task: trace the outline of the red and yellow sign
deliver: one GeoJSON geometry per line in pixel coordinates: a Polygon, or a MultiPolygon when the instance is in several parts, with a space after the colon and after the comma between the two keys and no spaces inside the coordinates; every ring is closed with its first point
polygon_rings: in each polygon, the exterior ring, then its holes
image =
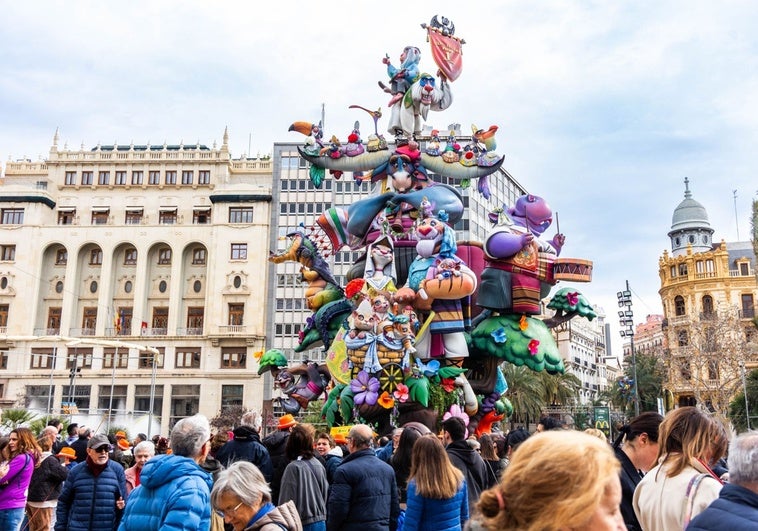
{"type": "Polygon", "coordinates": [[[431,27],[427,27],[428,37],[431,46],[433,58],[443,75],[450,81],[454,81],[459,77],[462,72],[462,41],[454,36],[445,35],[439,31],[431,27]]]}

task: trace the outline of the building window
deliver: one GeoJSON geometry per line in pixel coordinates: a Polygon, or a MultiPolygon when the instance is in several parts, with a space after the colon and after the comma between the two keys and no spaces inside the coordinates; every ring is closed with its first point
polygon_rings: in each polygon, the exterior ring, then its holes
{"type": "Polygon", "coordinates": [[[164,209],[159,211],[159,224],[175,224],[177,221],[177,209],[164,209]]]}
{"type": "Polygon", "coordinates": [[[24,220],[24,208],[7,208],[1,210],[2,215],[1,222],[3,224],[23,224],[24,220]]]}
{"type": "Polygon", "coordinates": [[[65,185],[75,185],[76,183],[77,172],[75,171],[66,171],[65,174],[65,182],[64,180],[65,185]]]}
{"type": "Polygon", "coordinates": [[[708,361],[708,380],[719,380],[720,378],[719,363],[717,359],[712,359],[708,361]]]}
{"type": "Polygon", "coordinates": [[[100,210],[92,211],[91,218],[91,224],[96,225],[107,224],[109,219],[109,209],[104,209],[100,210]]]}
{"type": "Polygon", "coordinates": [[[170,265],[172,260],[172,252],[170,248],[165,247],[158,250],[158,265],[170,265]]]}
{"type": "Polygon", "coordinates": [[[741,306],[742,304],[741,317],[744,318],[755,318],[755,312],[753,294],[741,294],[741,306]]]}
{"type": "Polygon", "coordinates": [[[91,401],[91,386],[77,383],[72,387],[68,385],[62,386],[62,396],[64,402],[68,402],[69,407],[75,408],[74,411],[87,411],[90,409],[91,401]]]}
{"type": "Polygon", "coordinates": [[[84,185],[92,185],[93,183],[93,172],[91,171],[83,171],[82,173],[81,184],[84,185]]]}
{"type": "Polygon", "coordinates": [[[53,367],[53,360],[54,362],[53,354],[54,352],[52,348],[31,348],[31,358],[30,369],[49,369],[53,367]]]}
{"type": "Polygon", "coordinates": [[[99,392],[98,409],[111,415],[115,412],[126,413],[127,385],[99,385],[99,392]]]}
{"type": "Polygon", "coordinates": [[[153,386],[147,385],[135,385],[135,398],[134,407],[135,413],[140,413],[149,414],[151,402],[153,407],[152,412],[155,420],[159,423],[163,407],[163,401],[164,389],[163,385],[157,385],[153,386]]]}
{"type": "Polygon", "coordinates": [[[51,307],[48,309],[47,324],[47,335],[58,335],[60,331],[61,318],[62,312],[62,307],[51,307]]]}
{"type": "Polygon", "coordinates": [[[174,170],[167,170],[165,173],[165,184],[168,185],[175,185],[177,181],[177,172],[174,170]]]}
{"type": "Polygon", "coordinates": [[[686,359],[680,359],[680,376],[685,380],[691,380],[692,376],[690,361],[686,359]]]}
{"type": "Polygon", "coordinates": [[[222,385],[221,402],[221,409],[223,410],[232,407],[243,405],[243,393],[244,385],[222,385]]]}
{"type": "Polygon", "coordinates": [[[103,368],[106,369],[114,369],[112,368],[124,369],[128,368],[128,364],[129,352],[127,348],[119,348],[117,353],[115,348],[105,348],[103,352],[103,368]]]}
{"type": "Polygon", "coordinates": [[[193,251],[192,265],[206,265],[206,248],[195,248],[193,251]]]}
{"type": "Polygon", "coordinates": [[[211,214],[210,208],[197,208],[193,210],[193,224],[209,224],[211,220],[210,214],[211,214]]]}
{"type": "Polygon", "coordinates": [[[683,297],[678,295],[674,298],[675,312],[675,316],[683,316],[686,314],[685,309],[685,302],[683,297]]]}
{"type": "Polygon", "coordinates": [[[679,348],[680,347],[685,347],[689,345],[688,333],[687,330],[679,330],[677,334],[677,339],[679,348]]]}
{"type": "Polygon", "coordinates": [[[229,325],[234,326],[242,326],[244,319],[244,304],[234,303],[229,303],[229,325]]]}
{"type": "Polygon", "coordinates": [[[222,347],[221,358],[221,368],[246,368],[246,347],[222,347]]]}
{"type": "Polygon", "coordinates": [[[740,275],[743,276],[749,276],[749,263],[745,262],[743,262],[739,264],[740,275]]]}
{"type": "Polygon", "coordinates": [[[231,243],[231,260],[247,260],[247,243],[231,243]]]}
{"type": "Polygon", "coordinates": [[[253,223],[253,207],[229,207],[229,223],[253,223]]]}
{"type": "Polygon", "coordinates": [[[202,332],[204,321],[204,307],[188,307],[187,314],[187,328],[190,329],[198,330],[202,332]]]}
{"type": "Polygon", "coordinates": [[[58,225],[73,225],[75,220],[76,214],[76,209],[69,209],[65,210],[58,210],[58,225]]]}
{"type": "Polygon", "coordinates": [[[90,255],[89,265],[102,265],[103,254],[101,249],[97,248],[91,250],[90,255]]]}
{"type": "Polygon", "coordinates": [[[92,348],[74,348],[68,350],[67,354],[66,367],[69,370],[73,368],[85,368],[90,369],[92,368],[93,350],[92,348]]]}
{"type": "Polygon", "coordinates": [[[6,328],[7,327],[9,311],[9,305],[0,305],[0,327],[6,328]]]}
{"type": "Polygon", "coordinates": [[[136,248],[127,248],[124,253],[124,265],[136,265],[137,261],[137,252],[136,248]]]}
{"type": "Polygon", "coordinates": [[[109,176],[110,172],[106,171],[100,171],[99,173],[98,184],[101,185],[108,185],[109,183],[109,176]]]}
{"type": "Polygon", "coordinates": [[[149,351],[140,351],[138,361],[138,369],[152,369],[154,362],[156,368],[164,368],[165,347],[157,347],[158,353],[156,354],[149,351]]]}
{"type": "Polygon", "coordinates": [[[671,278],[676,278],[676,267],[672,265],[671,267],[670,265],[670,274],[671,278]]]}
{"type": "Polygon", "coordinates": [[[152,322],[152,331],[154,335],[167,335],[168,315],[169,307],[153,307],[152,322]]]}
{"type": "Polygon", "coordinates": [[[127,209],[125,213],[125,224],[141,224],[143,217],[143,209],[127,209]]]}
{"type": "Polygon", "coordinates": [[[205,185],[210,184],[210,171],[208,170],[199,170],[198,175],[198,184],[205,185]]]}
{"type": "Polygon", "coordinates": [[[707,259],[706,262],[706,272],[709,273],[713,273],[714,271],[714,261],[711,259],[707,259]]]}
{"type": "Polygon", "coordinates": [[[708,317],[713,315],[713,298],[709,295],[705,295],[702,299],[703,314],[708,317]]]}
{"type": "Polygon", "coordinates": [[[179,369],[183,368],[200,369],[201,351],[199,347],[177,347],[175,358],[175,368],[179,369]]]}
{"type": "Polygon", "coordinates": [[[83,307],[82,331],[82,335],[93,335],[96,328],[97,318],[97,307],[83,307]]]}
{"type": "Polygon", "coordinates": [[[120,186],[122,186],[126,184],[126,171],[116,171],[115,174],[115,185],[120,186]]]}
{"type": "Polygon", "coordinates": [[[119,307],[114,320],[114,326],[116,335],[131,335],[133,308],[131,307],[119,307]]]}
{"type": "Polygon", "coordinates": [[[6,350],[0,350],[0,370],[7,370],[8,366],[8,351],[6,350]]]}
{"type": "Polygon", "coordinates": [[[159,185],[160,183],[160,171],[155,170],[151,170],[150,172],[149,170],[149,179],[148,184],[151,185],[159,185]]]}
{"type": "Polygon", "coordinates": [[[199,410],[200,392],[200,385],[172,385],[171,406],[171,415],[169,423],[169,428],[173,428],[174,424],[183,418],[196,414],[199,410]]]}
{"type": "Polygon", "coordinates": [[[678,267],[678,275],[681,276],[685,277],[688,275],[688,271],[687,264],[685,263],[681,263],[678,267]]]}
{"type": "Polygon", "coordinates": [[[132,171],[132,175],[131,182],[132,185],[142,185],[143,183],[143,171],[132,171]]]}
{"type": "Polygon", "coordinates": [[[191,185],[193,182],[193,176],[194,172],[191,170],[183,170],[182,173],[182,184],[185,185],[191,185]]]}
{"type": "Polygon", "coordinates": [[[61,248],[56,251],[56,254],[55,265],[66,265],[67,263],[67,251],[65,248],[61,248]]]}
{"type": "Polygon", "coordinates": [[[15,261],[15,257],[16,247],[15,245],[0,245],[0,260],[5,261],[15,261]]]}

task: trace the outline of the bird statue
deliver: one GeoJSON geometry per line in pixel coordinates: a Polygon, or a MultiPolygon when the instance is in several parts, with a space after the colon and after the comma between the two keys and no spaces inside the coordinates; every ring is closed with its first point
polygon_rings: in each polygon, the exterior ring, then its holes
{"type": "Polygon", "coordinates": [[[476,141],[484,146],[487,151],[495,151],[496,147],[495,133],[497,132],[498,126],[494,125],[490,126],[488,130],[479,129],[476,125],[472,124],[472,135],[476,141]]]}

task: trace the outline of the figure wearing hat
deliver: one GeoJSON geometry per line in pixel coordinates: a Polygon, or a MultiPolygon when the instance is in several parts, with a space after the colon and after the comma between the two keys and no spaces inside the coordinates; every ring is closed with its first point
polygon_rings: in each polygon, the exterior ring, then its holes
{"type": "Polygon", "coordinates": [[[279,490],[283,474],[288,462],[285,451],[288,438],[290,434],[290,429],[298,423],[292,414],[286,414],[278,418],[277,431],[269,435],[262,440],[263,445],[268,449],[273,467],[273,477],[271,482],[272,500],[274,504],[278,503],[279,490]]]}
{"type": "Polygon", "coordinates": [[[68,446],[64,446],[56,456],[61,460],[62,465],[69,469],[76,465],[75,458],[76,460],[76,453],[73,448],[68,446]]]}

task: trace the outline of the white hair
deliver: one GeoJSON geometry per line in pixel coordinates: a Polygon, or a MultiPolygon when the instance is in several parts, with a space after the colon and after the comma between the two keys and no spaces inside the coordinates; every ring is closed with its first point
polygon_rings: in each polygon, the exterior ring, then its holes
{"type": "Polygon", "coordinates": [[[752,431],[746,432],[733,439],[729,447],[728,463],[729,475],[729,482],[736,484],[741,485],[758,483],[758,431],[752,431]]]}

